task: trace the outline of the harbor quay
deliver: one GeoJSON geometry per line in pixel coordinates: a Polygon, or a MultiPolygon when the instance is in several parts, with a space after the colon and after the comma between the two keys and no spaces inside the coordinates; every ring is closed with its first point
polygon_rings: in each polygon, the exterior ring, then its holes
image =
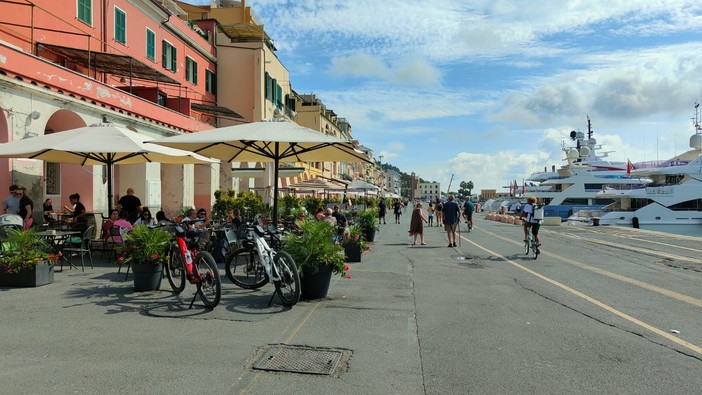
{"type": "Polygon", "coordinates": [[[275,289],[270,284],[256,290],[241,289],[228,281],[220,264],[224,281],[221,304],[209,311],[198,300],[188,309],[196,288],[189,284],[179,296],[172,292],[165,278],[159,291],[134,292],[132,278],[111,259],[94,252],[94,268],[56,270],[54,283],[36,288],[0,288],[0,385],[7,394],[109,394],[142,393],[276,394],[287,393],[335,394],[560,393],[698,393],[702,385],[702,267],[699,238],[671,235],[629,228],[555,225],[542,227],[542,254],[535,260],[524,253],[522,228],[516,225],[489,220],[477,213],[471,233],[462,223],[458,247],[448,247],[443,227],[424,227],[426,246],[412,246],[408,235],[409,215],[403,215],[400,224],[381,225],[375,241],[359,263],[349,263],[351,279],[334,276],[327,299],[298,302],[293,308],[284,308],[276,297],[268,304],[275,289]]]}

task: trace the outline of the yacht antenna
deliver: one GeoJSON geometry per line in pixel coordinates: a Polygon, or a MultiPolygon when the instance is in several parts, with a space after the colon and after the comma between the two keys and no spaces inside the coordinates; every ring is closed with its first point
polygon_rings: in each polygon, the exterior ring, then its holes
{"type": "Polygon", "coordinates": [[[591,128],[591,122],[588,114],[587,118],[588,126],[588,139],[590,139],[592,138],[592,134],[593,132],[591,128]]]}
{"type": "Polygon", "coordinates": [[[700,122],[700,115],[699,106],[700,106],[699,102],[695,102],[695,107],[694,105],[695,111],[695,116],[693,120],[694,124],[695,133],[699,134],[701,129],[700,122]]]}

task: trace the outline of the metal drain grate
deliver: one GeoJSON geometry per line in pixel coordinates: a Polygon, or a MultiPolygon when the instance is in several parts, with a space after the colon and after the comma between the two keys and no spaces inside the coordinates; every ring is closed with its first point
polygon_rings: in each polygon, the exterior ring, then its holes
{"type": "Polygon", "coordinates": [[[273,345],[268,348],[260,359],[253,365],[253,369],[271,371],[275,371],[299,373],[325,375],[331,375],[336,369],[344,353],[339,350],[283,345],[273,345]]]}

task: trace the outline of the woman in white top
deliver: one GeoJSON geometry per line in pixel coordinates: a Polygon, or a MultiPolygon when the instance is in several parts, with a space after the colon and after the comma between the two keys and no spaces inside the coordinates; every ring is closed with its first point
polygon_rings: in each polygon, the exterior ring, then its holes
{"type": "Polygon", "coordinates": [[[142,210],[141,214],[135,222],[134,225],[138,225],[139,224],[149,226],[153,226],[157,225],[155,220],[151,215],[150,211],[148,210],[142,210]]]}

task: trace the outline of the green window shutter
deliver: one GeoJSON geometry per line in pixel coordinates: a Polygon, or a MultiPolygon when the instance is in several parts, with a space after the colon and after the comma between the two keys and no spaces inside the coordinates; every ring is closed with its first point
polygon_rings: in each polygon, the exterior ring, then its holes
{"type": "Polygon", "coordinates": [[[264,86],[265,88],[265,98],[267,99],[271,99],[270,86],[270,76],[266,71],[265,76],[264,86]]]}
{"type": "Polygon", "coordinates": [[[164,68],[168,68],[168,44],[166,41],[162,41],[162,65],[164,68]]]}
{"type": "Polygon", "coordinates": [[[171,60],[171,70],[172,72],[176,72],[177,68],[177,63],[176,48],[172,46],[171,47],[171,53],[172,51],[171,60]]]}
{"type": "Polygon", "coordinates": [[[192,77],[193,81],[192,81],[194,85],[197,85],[198,81],[198,74],[197,67],[197,63],[193,61],[192,64],[193,62],[192,72],[193,70],[192,77]]]}
{"type": "Polygon", "coordinates": [[[146,33],[146,54],[147,58],[153,61],[155,60],[155,33],[147,28],[146,33]]]}
{"type": "Polygon", "coordinates": [[[92,11],[91,7],[92,3],[91,0],[78,0],[77,5],[77,13],[78,19],[87,24],[92,26],[92,11]]]}
{"type": "Polygon", "coordinates": [[[186,80],[189,81],[191,80],[190,76],[191,76],[191,59],[186,57],[186,68],[185,72],[186,80]]]}
{"type": "Polygon", "coordinates": [[[120,43],[126,44],[126,14],[122,11],[118,9],[115,9],[115,40],[120,43]]]}

